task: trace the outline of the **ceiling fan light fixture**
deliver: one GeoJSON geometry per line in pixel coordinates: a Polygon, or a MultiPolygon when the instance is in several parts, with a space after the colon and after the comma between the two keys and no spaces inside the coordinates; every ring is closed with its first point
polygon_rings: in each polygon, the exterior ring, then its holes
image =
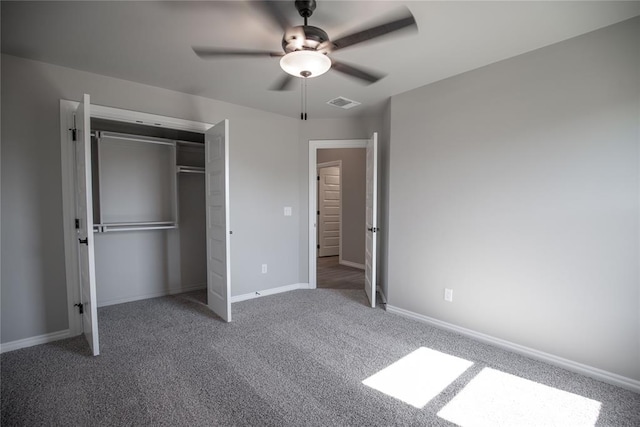
{"type": "Polygon", "coordinates": [[[316,51],[306,50],[301,50],[288,53],[281,58],[280,63],[281,68],[287,73],[296,77],[310,78],[319,76],[327,72],[331,67],[331,60],[324,54],[316,51]]]}

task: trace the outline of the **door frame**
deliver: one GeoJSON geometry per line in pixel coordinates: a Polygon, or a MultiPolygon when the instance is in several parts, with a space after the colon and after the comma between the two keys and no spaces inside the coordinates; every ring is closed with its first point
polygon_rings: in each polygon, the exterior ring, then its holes
{"type": "Polygon", "coordinates": [[[309,258],[308,262],[309,266],[309,288],[314,290],[317,286],[317,189],[317,149],[324,149],[366,148],[369,139],[351,139],[347,140],[309,140],[309,209],[308,228],[309,234],[308,238],[309,242],[309,258]]]}
{"type": "MultiPolygon", "coordinates": [[[[340,182],[339,183],[340,190],[339,211],[340,218],[339,225],[339,262],[343,261],[342,260],[342,225],[343,211],[342,206],[343,202],[342,183],[342,160],[332,161],[317,164],[316,173],[319,177],[319,169],[327,167],[338,167],[339,169],[340,182]]],[[[317,226],[316,231],[316,235],[318,237],[319,229],[317,226]]],[[[319,209],[318,202],[316,198],[317,211],[319,209]]],[[[317,192],[316,193],[316,197],[318,197],[317,192]]]]}
{"type": "MultiPolygon", "coordinates": [[[[60,133],[61,155],[62,205],[63,232],[68,313],[69,336],[74,336],[82,334],[82,326],[81,317],[77,315],[77,309],[73,306],[79,299],[78,255],[75,231],[75,148],[70,129],[74,126],[74,113],[80,102],[60,99],[60,133]]],[[[214,125],[207,123],[187,120],[141,112],[91,104],[91,117],[124,122],[204,133],[214,125]]]]}

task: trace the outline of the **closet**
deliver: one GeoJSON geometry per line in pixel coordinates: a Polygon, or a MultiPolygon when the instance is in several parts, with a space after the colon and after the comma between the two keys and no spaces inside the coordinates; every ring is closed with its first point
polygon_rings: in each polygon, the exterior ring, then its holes
{"type": "Polygon", "coordinates": [[[91,118],[91,146],[93,223],[95,251],[97,306],[103,306],[206,288],[207,282],[205,163],[204,134],[91,118]]]}

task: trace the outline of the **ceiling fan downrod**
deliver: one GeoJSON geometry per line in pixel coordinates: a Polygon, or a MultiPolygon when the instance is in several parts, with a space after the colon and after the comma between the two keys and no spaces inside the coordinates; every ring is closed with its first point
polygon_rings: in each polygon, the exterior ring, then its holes
{"type": "Polygon", "coordinates": [[[306,26],[308,25],[307,20],[313,13],[316,8],[316,0],[295,0],[295,6],[298,11],[300,16],[304,18],[304,25],[306,26]]]}

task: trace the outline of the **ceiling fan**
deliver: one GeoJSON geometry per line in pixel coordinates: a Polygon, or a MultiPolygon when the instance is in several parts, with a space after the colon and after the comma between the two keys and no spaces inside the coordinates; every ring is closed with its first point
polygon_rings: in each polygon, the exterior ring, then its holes
{"type": "Polygon", "coordinates": [[[289,88],[296,77],[305,79],[315,77],[325,73],[331,69],[358,79],[367,84],[375,83],[385,75],[373,72],[329,58],[331,53],[341,49],[378,38],[403,29],[417,29],[416,21],[409,10],[404,10],[402,14],[390,21],[331,40],[325,31],[318,27],[308,25],[308,18],[312,16],[316,6],[316,0],[295,0],[295,6],[299,14],[304,20],[304,25],[292,26],[287,18],[273,1],[264,0],[257,3],[267,15],[277,23],[284,31],[282,42],[283,52],[279,52],[256,50],[240,50],[210,47],[193,47],[194,52],[201,58],[206,59],[235,56],[256,57],[280,57],[280,66],[287,73],[270,89],[275,90],[285,90],[289,88]]]}

